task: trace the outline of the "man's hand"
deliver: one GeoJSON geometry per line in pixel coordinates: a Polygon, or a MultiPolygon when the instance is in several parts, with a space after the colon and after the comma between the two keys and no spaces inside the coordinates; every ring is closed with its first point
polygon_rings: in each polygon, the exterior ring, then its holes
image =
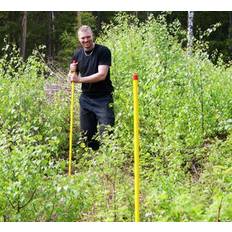
{"type": "Polygon", "coordinates": [[[71,82],[79,83],[80,82],[80,78],[76,71],[77,66],[78,62],[74,62],[70,64],[70,68],[68,76],[71,82]]]}
{"type": "Polygon", "coordinates": [[[73,73],[71,72],[76,72],[78,62],[74,62],[70,64],[70,72],[73,73]]]}
{"type": "Polygon", "coordinates": [[[80,78],[80,76],[75,72],[71,73],[71,71],[68,76],[69,76],[71,82],[80,83],[81,83],[80,78]]]}

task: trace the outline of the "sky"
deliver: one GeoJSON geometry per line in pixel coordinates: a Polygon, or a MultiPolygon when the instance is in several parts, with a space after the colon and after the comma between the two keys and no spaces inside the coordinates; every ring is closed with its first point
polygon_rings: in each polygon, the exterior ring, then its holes
{"type": "Polygon", "coordinates": [[[232,0],[84,0],[86,1],[80,0],[19,0],[0,0],[0,10],[3,11],[50,11],[48,10],[57,11],[187,11],[191,10],[198,11],[227,11],[232,10],[232,0]]]}

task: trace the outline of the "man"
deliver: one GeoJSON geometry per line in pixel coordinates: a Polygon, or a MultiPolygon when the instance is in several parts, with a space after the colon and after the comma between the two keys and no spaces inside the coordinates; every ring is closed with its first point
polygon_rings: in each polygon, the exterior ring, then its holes
{"type": "Polygon", "coordinates": [[[97,126],[99,125],[101,135],[107,125],[113,126],[115,121],[114,112],[112,107],[113,99],[112,92],[113,94],[113,87],[110,78],[111,54],[110,50],[106,47],[93,42],[93,34],[91,28],[85,25],[79,28],[78,33],[78,38],[82,48],[76,50],[72,59],[72,63],[70,65],[70,70],[69,74],[70,80],[76,83],[82,83],[82,92],[79,99],[80,105],[80,125],[81,131],[87,136],[87,146],[91,147],[94,151],[99,148],[99,142],[93,139],[93,137],[97,132],[97,126]]]}

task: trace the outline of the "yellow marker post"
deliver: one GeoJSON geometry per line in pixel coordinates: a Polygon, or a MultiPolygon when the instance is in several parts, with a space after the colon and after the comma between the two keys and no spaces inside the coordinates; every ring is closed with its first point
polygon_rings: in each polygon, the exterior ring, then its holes
{"type": "Polygon", "coordinates": [[[134,198],[135,202],[135,222],[139,222],[140,220],[140,197],[139,199],[140,191],[140,181],[139,154],[139,112],[138,89],[138,75],[136,72],[133,76],[133,95],[134,115],[134,184],[135,194],[134,198]]]}
{"type": "Polygon", "coordinates": [[[68,172],[68,176],[71,176],[71,172],[72,170],[71,171],[72,157],[72,148],[73,132],[73,123],[74,119],[73,121],[74,111],[74,97],[75,83],[73,82],[71,82],[71,96],[70,113],[70,126],[69,143],[69,159],[68,172]]]}

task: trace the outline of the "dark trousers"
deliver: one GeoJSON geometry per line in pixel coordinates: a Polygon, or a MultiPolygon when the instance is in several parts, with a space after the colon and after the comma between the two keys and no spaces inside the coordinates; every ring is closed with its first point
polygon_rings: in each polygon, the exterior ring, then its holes
{"type": "Polygon", "coordinates": [[[98,141],[93,139],[93,137],[97,132],[97,127],[99,124],[99,132],[101,135],[104,131],[105,126],[108,125],[113,126],[115,121],[114,113],[112,103],[113,105],[113,98],[111,95],[102,97],[95,98],[91,98],[83,94],[82,93],[79,100],[80,104],[80,126],[82,133],[86,136],[87,142],[87,146],[91,147],[93,150],[97,150],[99,147],[99,143],[98,141]]]}

